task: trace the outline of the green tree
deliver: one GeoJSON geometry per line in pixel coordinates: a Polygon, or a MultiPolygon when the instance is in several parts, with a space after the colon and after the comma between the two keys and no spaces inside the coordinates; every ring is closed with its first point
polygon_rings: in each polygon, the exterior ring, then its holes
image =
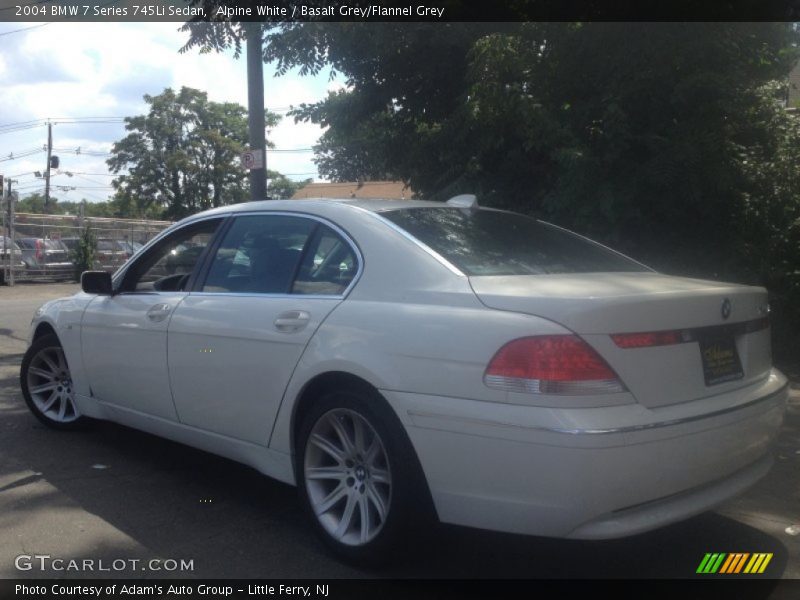
{"type": "MultiPolygon", "coordinates": [[[[220,103],[209,101],[206,93],[192,88],[183,87],[178,93],[169,88],[157,96],[144,96],[149,106],[148,114],[126,118],[127,136],[114,144],[108,166],[116,174],[127,170],[112,182],[116,190],[114,205],[122,211],[143,216],[162,214],[167,218],[176,219],[205,209],[248,200],[247,173],[240,167],[239,157],[248,140],[245,108],[235,103],[220,103]]],[[[265,110],[267,127],[274,127],[280,118],[273,113],[265,110]]]]}
{"type": "Polygon", "coordinates": [[[89,226],[86,226],[79,237],[77,245],[72,254],[71,258],[74,264],[74,276],[76,282],[80,282],[81,274],[85,271],[90,270],[94,267],[96,252],[97,240],[95,234],[89,226]]]}
{"type": "MultiPolygon", "coordinates": [[[[29,213],[44,214],[44,209],[45,199],[43,194],[36,192],[20,198],[15,207],[16,212],[25,213],[29,213]]],[[[48,209],[51,214],[61,214],[61,209],[58,203],[58,199],[51,196],[49,200],[49,205],[48,209]]]]}
{"type": "Polygon", "coordinates": [[[268,184],[268,194],[271,199],[291,199],[295,192],[313,180],[307,179],[300,181],[292,180],[276,171],[267,170],[268,184]]]}
{"type": "Polygon", "coordinates": [[[312,71],[327,63],[344,76],[347,87],[295,112],[295,117],[328,127],[316,148],[320,173],[336,180],[388,178],[405,180],[423,197],[442,198],[465,190],[479,193],[482,202],[532,212],[599,237],[640,257],[680,271],[727,273],[735,255],[731,227],[742,215],[742,193],[746,186],[742,147],[775,135],[769,122],[750,119],[765,100],[759,91],[765,83],[785,75],[793,63],[795,32],[786,24],[595,24],[529,23],[500,27],[484,25],[339,24],[288,25],[271,35],[267,55],[278,60],[280,70],[305,65],[312,71]]]}
{"type": "MultiPolygon", "coordinates": [[[[138,215],[131,211],[118,210],[116,205],[111,201],[89,201],[85,199],[78,201],[61,200],[51,196],[48,209],[48,214],[61,215],[68,214],[78,216],[83,204],[84,216],[91,217],[134,217],[138,215]]],[[[16,207],[17,212],[44,214],[44,196],[40,193],[32,193],[20,199],[16,207]]]]}
{"type": "MultiPolygon", "coordinates": [[[[424,198],[441,199],[460,192],[477,192],[481,203],[528,212],[598,238],[664,271],[766,284],[782,306],[800,306],[799,271],[800,135],[797,118],[782,108],[782,83],[798,56],[798,30],[787,23],[557,23],[473,24],[321,23],[265,25],[265,60],[275,61],[281,74],[295,68],[313,74],[329,64],[346,85],[316,104],[300,106],[293,116],[327,127],[315,150],[320,173],[334,180],[390,178],[406,181],[424,198]]],[[[190,43],[208,51],[241,43],[242,35],[234,23],[191,30],[190,43]]],[[[775,333],[800,331],[800,308],[775,333]]]]}

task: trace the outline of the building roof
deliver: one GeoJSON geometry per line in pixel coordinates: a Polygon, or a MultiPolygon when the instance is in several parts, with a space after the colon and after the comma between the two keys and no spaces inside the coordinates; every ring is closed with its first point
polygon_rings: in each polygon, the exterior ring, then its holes
{"type": "Polygon", "coordinates": [[[371,181],[367,182],[347,182],[335,183],[331,182],[311,183],[298,190],[291,199],[318,198],[337,198],[342,199],[357,198],[410,199],[414,197],[414,193],[412,189],[402,182],[386,181],[371,181]]]}

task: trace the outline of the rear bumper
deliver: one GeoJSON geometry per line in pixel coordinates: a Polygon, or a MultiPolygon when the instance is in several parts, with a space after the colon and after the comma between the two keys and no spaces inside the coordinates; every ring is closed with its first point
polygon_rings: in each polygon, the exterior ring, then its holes
{"type": "Polygon", "coordinates": [[[387,391],[383,392],[405,425],[423,467],[441,521],[494,530],[559,537],[598,539],[631,535],[683,519],[709,509],[745,490],[767,472],[772,461],[768,453],[781,425],[787,398],[786,378],[774,369],[765,380],[739,390],[694,402],[653,409],[634,404],[595,409],[560,409],[518,406],[387,391]]]}

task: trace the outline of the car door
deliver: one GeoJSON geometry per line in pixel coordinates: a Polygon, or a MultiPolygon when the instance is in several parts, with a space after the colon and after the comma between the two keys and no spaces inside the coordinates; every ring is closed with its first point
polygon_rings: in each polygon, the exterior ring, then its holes
{"type": "Polygon", "coordinates": [[[114,295],[95,297],[85,310],[82,321],[81,340],[83,360],[87,373],[92,395],[103,402],[170,420],[176,420],[176,414],[171,394],[167,364],[167,328],[174,310],[187,295],[186,286],[205,249],[222,219],[214,218],[190,224],[168,235],[136,260],[127,270],[114,295]]]}
{"type": "Polygon", "coordinates": [[[169,366],[173,394],[180,421],[188,425],[246,441],[266,445],[282,397],[291,375],[307,344],[319,325],[344,297],[354,281],[360,265],[356,247],[334,226],[308,216],[283,213],[263,213],[236,216],[218,247],[210,254],[204,273],[193,290],[175,310],[169,328],[169,366]]]}

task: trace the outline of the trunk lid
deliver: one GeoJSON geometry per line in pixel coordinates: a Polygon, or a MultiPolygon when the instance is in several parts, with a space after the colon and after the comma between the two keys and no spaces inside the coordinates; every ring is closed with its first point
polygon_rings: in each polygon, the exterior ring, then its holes
{"type": "Polygon", "coordinates": [[[650,272],[596,273],[510,276],[474,276],[469,279],[477,296],[487,307],[539,316],[556,322],[578,334],[594,347],[615,371],[640,403],[652,407],[689,401],[726,392],[763,378],[771,368],[769,329],[762,326],[767,310],[767,294],[764,288],[685,278],[672,277],[650,272]],[[621,348],[612,340],[611,334],[679,331],[682,343],[644,347],[621,348]],[[724,362],[715,362],[719,356],[725,356],[724,362]]]}

